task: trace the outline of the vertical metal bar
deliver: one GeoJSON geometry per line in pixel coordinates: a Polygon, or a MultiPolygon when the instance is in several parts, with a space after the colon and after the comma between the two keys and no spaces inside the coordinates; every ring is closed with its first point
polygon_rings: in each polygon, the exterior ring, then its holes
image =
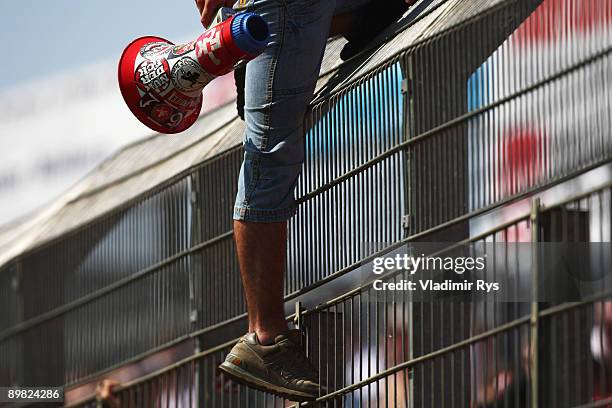
{"type": "MultiPolygon", "coordinates": [[[[189,181],[190,189],[188,189],[191,218],[191,225],[184,225],[191,230],[191,241],[186,245],[191,246],[197,243],[201,242],[201,226],[200,189],[201,184],[200,175],[201,169],[197,169],[191,173],[189,181]]],[[[190,331],[198,330],[200,321],[198,300],[197,279],[196,274],[201,273],[201,254],[190,255],[192,267],[188,268],[189,312],[188,320],[190,324],[190,331]]],[[[195,406],[200,406],[200,398],[203,392],[201,377],[201,360],[194,360],[194,391],[193,395],[195,406]]],[[[200,337],[199,336],[194,339],[194,354],[201,351],[200,337]]]]}
{"type": "MultiPolygon", "coordinates": [[[[350,373],[349,377],[352,384],[355,380],[355,357],[356,353],[354,347],[354,333],[353,335],[354,329],[354,314],[355,316],[354,307],[354,297],[350,297],[350,312],[351,314],[350,319],[349,334],[350,352],[351,364],[349,365],[350,369],[350,373]]],[[[351,401],[352,405],[355,405],[355,391],[351,393],[351,401]]]]}
{"type": "Polygon", "coordinates": [[[539,222],[540,202],[540,198],[536,198],[532,201],[532,205],[530,218],[532,231],[531,239],[532,253],[532,293],[530,326],[531,330],[531,368],[530,372],[531,376],[531,408],[538,408],[538,386],[539,354],[539,341],[538,337],[539,323],[539,315],[538,294],[539,278],[538,269],[539,258],[538,253],[539,249],[538,245],[539,239],[539,222]]]}
{"type": "MultiPolygon", "coordinates": [[[[24,297],[22,285],[23,275],[23,264],[21,259],[17,259],[15,262],[15,273],[12,283],[12,288],[15,292],[16,301],[15,322],[18,323],[24,321],[24,297]]],[[[23,358],[25,349],[24,345],[25,337],[22,333],[13,343],[17,349],[20,344],[20,350],[12,350],[14,358],[10,360],[14,363],[13,370],[13,381],[19,384],[23,383],[25,374],[24,360],[23,358]]],[[[8,385],[15,385],[14,384],[6,384],[8,385]]]]}

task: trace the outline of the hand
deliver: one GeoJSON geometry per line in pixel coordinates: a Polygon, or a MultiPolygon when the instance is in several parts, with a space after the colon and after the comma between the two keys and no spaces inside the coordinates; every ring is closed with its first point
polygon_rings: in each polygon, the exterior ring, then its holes
{"type": "Polygon", "coordinates": [[[111,379],[105,379],[98,383],[96,387],[96,400],[102,402],[106,402],[111,408],[120,407],[120,401],[117,397],[112,394],[113,388],[120,384],[116,381],[111,379]]]}
{"type": "Polygon", "coordinates": [[[201,16],[201,22],[205,28],[211,23],[216,13],[220,7],[232,7],[234,0],[196,0],[196,4],[201,16]]]}

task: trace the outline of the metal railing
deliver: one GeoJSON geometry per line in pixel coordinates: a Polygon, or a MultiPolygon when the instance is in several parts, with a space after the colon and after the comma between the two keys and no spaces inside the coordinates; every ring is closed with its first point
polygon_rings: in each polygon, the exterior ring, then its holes
{"type": "MultiPolygon", "coordinates": [[[[606,366],[590,358],[593,333],[603,333],[604,327],[596,324],[598,310],[609,307],[612,286],[604,286],[580,302],[554,304],[515,302],[448,301],[431,299],[425,302],[413,303],[406,291],[375,296],[371,284],[367,283],[309,310],[300,310],[292,317],[305,332],[305,350],[319,371],[319,381],[327,387],[316,402],[300,406],[374,406],[379,407],[486,406],[506,406],[510,407],[543,406],[568,407],[597,406],[592,400],[595,395],[605,395],[612,391],[606,366]],[[413,333],[414,323],[427,320],[429,332],[413,333]]],[[[170,367],[119,387],[115,394],[126,407],[153,406],[198,406],[225,407],[285,407],[284,401],[228,381],[216,369],[233,344],[234,340],[192,356],[170,367]]],[[[505,242],[517,240],[526,229],[532,238],[558,242],[578,242],[590,228],[583,224],[585,216],[609,234],[612,229],[612,188],[608,186],[541,210],[535,199],[532,212],[521,216],[491,230],[450,246],[467,245],[473,247],[484,242],[505,242]],[[579,229],[571,228],[582,223],[579,229]]],[[[498,261],[514,260],[516,269],[533,275],[533,259],[517,259],[511,246],[509,252],[490,254],[498,261]]],[[[389,278],[398,281],[407,277],[405,270],[389,278]]],[[[407,238],[404,243],[414,242],[413,238],[407,238]]]]}

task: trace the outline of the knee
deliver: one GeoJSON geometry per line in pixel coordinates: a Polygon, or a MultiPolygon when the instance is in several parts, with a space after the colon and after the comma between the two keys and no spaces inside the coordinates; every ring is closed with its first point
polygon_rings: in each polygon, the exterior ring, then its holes
{"type": "Polygon", "coordinates": [[[271,162],[264,153],[252,155],[247,152],[244,159],[238,183],[238,191],[234,208],[234,219],[258,222],[278,222],[288,220],[295,212],[294,188],[302,167],[301,163],[282,165],[271,162]]]}
{"type": "Polygon", "coordinates": [[[305,92],[304,94],[284,95],[275,95],[272,101],[259,106],[245,104],[245,125],[246,125],[244,142],[245,150],[251,154],[263,154],[262,160],[270,161],[271,164],[292,164],[301,163],[304,159],[304,120],[313,92],[305,92]]]}

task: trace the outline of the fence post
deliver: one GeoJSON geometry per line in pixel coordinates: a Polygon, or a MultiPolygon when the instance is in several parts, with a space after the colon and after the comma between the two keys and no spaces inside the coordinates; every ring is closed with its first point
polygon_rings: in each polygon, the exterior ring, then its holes
{"type": "MultiPolygon", "coordinates": [[[[199,255],[190,255],[192,267],[189,270],[189,293],[190,303],[189,312],[190,332],[198,331],[201,317],[199,311],[199,304],[198,281],[197,271],[201,271],[202,266],[199,255]]],[[[200,175],[197,169],[191,174],[190,181],[190,201],[192,218],[191,221],[191,240],[190,247],[200,243],[202,238],[201,229],[201,210],[199,200],[200,175]]],[[[202,405],[199,403],[204,400],[203,395],[205,391],[202,386],[201,360],[194,360],[194,400],[196,408],[202,405]]],[[[194,341],[194,353],[198,353],[202,350],[200,336],[195,336],[194,341]]]]}
{"type": "MultiPolygon", "coordinates": [[[[403,112],[403,129],[402,142],[405,142],[416,135],[413,89],[414,73],[414,59],[412,53],[406,53],[400,59],[401,72],[403,76],[402,86],[403,112]]],[[[403,180],[404,216],[402,220],[403,236],[405,238],[411,235],[414,231],[416,218],[414,212],[415,203],[412,189],[414,185],[413,177],[414,155],[411,147],[402,152],[404,168],[403,169],[403,180]]],[[[414,314],[412,301],[408,302],[408,319],[412,322],[408,326],[408,358],[412,359],[414,355],[413,330],[414,330],[413,318],[414,314]]],[[[410,408],[414,407],[414,380],[411,374],[408,380],[407,390],[409,397],[408,403],[410,408]]]]}
{"type": "MultiPolygon", "coordinates": [[[[412,89],[413,87],[412,83],[414,78],[413,59],[411,54],[405,54],[399,59],[401,71],[403,77],[401,90],[403,103],[403,127],[402,142],[406,142],[411,138],[415,136],[414,105],[414,101],[412,89]]],[[[413,195],[411,191],[413,184],[411,177],[414,175],[412,168],[414,161],[411,147],[402,152],[404,168],[403,180],[404,186],[403,192],[404,200],[404,217],[402,225],[404,237],[410,236],[414,227],[414,211],[413,195]]]]}
{"type": "Polygon", "coordinates": [[[539,222],[540,198],[535,198],[532,203],[530,219],[531,223],[532,275],[532,291],[531,314],[530,324],[531,338],[531,368],[530,372],[531,380],[531,408],[537,408],[539,404],[538,385],[538,378],[539,366],[538,362],[539,354],[539,341],[538,337],[539,325],[539,315],[538,294],[539,276],[538,272],[539,264],[538,248],[539,236],[539,222]]]}
{"type": "MultiPolygon", "coordinates": [[[[302,310],[301,303],[300,301],[296,301],[295,304],[295,311],[294,320],[293,322],[295,326],[300,332],[303,336],[302,327],[301,314],[302,310]]],[[[293,408],[299,408],[301,407],[301,403],[297,401],[293,408]]]]}
{"type": "MultiPolygon", "coordinates": [[[[11,378],[11,384],[6,384],[12,386],[24,385],[25,373],[24,361],[23,357],[25,344],[24,343],[24,335],[17,334],[12,340],[8,338],[9,350],[13,348],[14,356],[11,360],[12,364],[9,370],[11,378]],[[10,346],[11,342],[13,346],[10,346]]],[[[12,282],[11,283],[15,296],[16,312],[16,318],[15,322],[18,324],[25,321],[24,310],[23,287],[23,278],[22,261],[20,257],[15,263],[15,268],[12,282]]]]}

